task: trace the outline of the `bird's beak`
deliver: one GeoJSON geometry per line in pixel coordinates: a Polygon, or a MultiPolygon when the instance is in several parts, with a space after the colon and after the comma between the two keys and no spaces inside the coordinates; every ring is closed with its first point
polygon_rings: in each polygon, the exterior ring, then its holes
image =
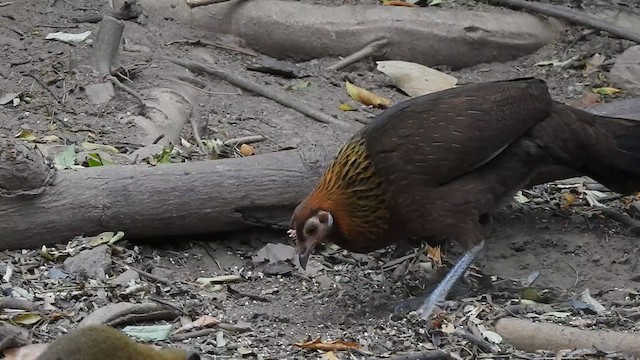
{"type": "Polygon", "coordinates": [[[300,254],[299,257],[299,262],[302,269],[306,270],[306,268],[310,254],[311,253],[306,253],[304,254],[300,254]]]}
{"type": "Polygon", "coordinates": [[[305,249],[302,249],[298,248],[299,256],[299,261],[300,265],[303,270],[306,270],[306,268],[309,258],[315,247],[315,244],[314,244],[305,249]]]}

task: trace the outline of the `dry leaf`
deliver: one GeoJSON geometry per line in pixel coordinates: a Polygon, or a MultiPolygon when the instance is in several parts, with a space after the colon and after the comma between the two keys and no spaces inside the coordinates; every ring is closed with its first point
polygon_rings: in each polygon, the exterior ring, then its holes
{"type": "Polygon", "coordinates": [[[31,142],[36,140],[36,137],[31,130],[26,129],[22,129],[19,133],[15,135],[15,138],[18,138],[27,141],[31,142]]]}
{"type": "Polygon", "coordinates": [[[383,109],[387,107],[391,102],[391,100],[384,98],[373,93],[367,90],[354,85],[347,81],[346,80],[345,84],[347,92],[352,99],[361,103],[368,106],[372,106],[383,109]]]}
{"type": "Polygon", "coordinates": [[[598,94],[605,95],[611,95],[622,92],[622,90],[617,88],[609,87],[599,87],[601,88],[596,88],[592,89],[593,92],[598,94]]]}
{"type": "Polygon", "coordinates": [[[186,324],[175,331],[174,334],[180,333],[207,328],[219,324],[220,322],[219,320],[213,317],[205,315],[190,323],[186,324]]]}
{"type": "Polygon", "coordinates": [[[348,342],[341,340],[336,340],[329,342],[323,342],[320,337],[316,339],[316,340],[293,344],[296,346],[305,349],[310,350],[333,351],[347,351],[353,349],[358,349],[363,346],[359,344],[354,342],[348,342]]]}
{"type": "Polygon", "coordinates": [[[39,314],[35,313],[21,313],[23,314],[18,315],[12,319],[13,322],[17,324],[24,325],[32,325],[40,321],[42,318],[39,314]]]}
{"type": "Polygon", "coordinates": [[[440,246],[433,247],[429,246],[427,248],[427,257],[433,260],[438,267],[442,266],[442,257],[441,253],[440,246]]]}
{"type": "Polygon", "coordinates": [[[453,334],[456,330],[455,326],[451,323],[447,322],[442,324],[441,329],[444,333],[449,334],[453,334]]]}
{"type": "Polygon", "coordinates": [[[575,107],[587,107],[595,105],[601,103],[602,99],[601,95],[597,93],[593,92],[584,92],[580,98],[575,100],[571,105],[575,107]]]}
{"type": "Polygon", "coordinates": [[[457,82],[457,78],[423,65],[411,62],[401,61],[377,61],[377,69],[390,77],[396,86],[408,95],[413,97],[440,91],[454,87],[457,82]]]}
{"type": "Polygon", "coordinates": [[[344,111],[357,111],[357,108],[356,108],[349,104],[343,103],[342,102],[339,106],[339,110],[344,111]]]}
{"type": "Polygon", "coordinates": [[[396,0],[392,0],[388,1],[384,1],[383,4],[383,5],[388,6],[394,6],[413,7],[418,7],[414,4],[405,2],[406,1],[396,0]]]}
{"type": "Polygon", "coordinates": [[[244,156],[251,156],[256,154],[255,148],[253,146],[246,144],[242,144],[239,148],[240,153],[244,156]]]}
{"type": "Polygon", "coordinates": [[[566,208],[570,206],[574,203],[575,203],[577,199],[576,198],[573,194],[566,192],[562,194],[565,201],[563,205],[562,204],[562,208],[566,208]]]}
{"type": "Polygon", "coordinates": [[[586,76],[598,70],[599,66],[603,63],[606,58],[605,56],[598,53],[596,53],[590,60],[586,62],[585,67],[583,71],[583,75],[586,76]]]}

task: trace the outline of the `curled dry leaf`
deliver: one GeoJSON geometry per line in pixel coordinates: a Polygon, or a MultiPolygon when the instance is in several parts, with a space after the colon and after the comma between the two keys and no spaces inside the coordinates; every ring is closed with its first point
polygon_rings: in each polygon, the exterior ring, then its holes
{"type": "Polygon", "coordinates": [[[442,266],[442,257],[441,253],[440,246],[433,247],[429,246],[427,248],[427,257],[433,260],[438,267],[442,266]]]}
{"type": "Polygon", "coordinates": [[[388,6],[394,6],[413,7],[418,7],[414,4],[399,0],[391,0],[385,1],[383,0],[383,5],[388,6]]]}
{"type": "Polygon", "coordinates": [[[204,315],[194,321],[183,326],[176,330],[174,334],[182,333],[195,330],[212,327],[220,323],[221,322],[217,319],[208,315],[204,315]]]}
{"type": "Polygon", "coordinates": [[[593,92],[584,92],[580,98],[572,102],[571,105],[575,107],[587,107],[595,105],[602,102],[602,97],[600,94],[593,92]]]}
{"type": "Polygon", "coordinates": [[[448,89],[454,87],[457,83],[457,78],[423,65],[411,62],[401,61],[377,61],[377,69],[390,77],[396,86],[408,95],[414,97],[448,89]]]}
{"type": "Polygon", "coordinates": [[[336,340],[328,342],[323,342],[320,337],[312,341],[293,344],[296,346],[308,350],[334,351],[347,351],[353,349],[358,349],[363,346],[359,344],[354,342],[349,342],[341,340],[336,340]]]}
{"type": "Polygon", "coordinates": [[[251,156],[256,154],[255,148],[253,146],[246,144],[242,144],[239,148],[240,153],[244,156],[251,156]]]}
{"type": "Polygon", "coordinates": [[[361,103],[368,106],[372,106],[383,109],[387,107],[391,102],[391,100],[382,97],[371,92],[367,90],[354,85],[347,81],[346,80],[345,84],[347,92],[352,99],[361,103]]]}
{"type": "Polygon", "coordinates": [[[576,197],[573,194],[566,192],[562,194],[565,201],[564,202],[562,205],[562,208],[567,208],[577,201],[576,197]]]}
{"type": "Polygon", "coordinates": [[[593,56],[590,60],[586,62],[585,67],[583,71],[583,75],[586,76],[598,70],[599,66],[603,63],[606,58],[605,56],[598,53],[597,53],[593,55],[593,56]]]}

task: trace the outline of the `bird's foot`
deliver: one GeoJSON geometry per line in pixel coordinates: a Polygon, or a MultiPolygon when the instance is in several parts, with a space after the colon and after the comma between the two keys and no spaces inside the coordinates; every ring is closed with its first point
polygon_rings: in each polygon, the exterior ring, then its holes
{"type": "Polygon", "coordinates": [[[484,245],[484,241],[481,241],[480,243],[469,250],[463,255],[430,295],[418,310],[419,315],[423,319],[428,320],[436,306],[443,301],[444,301],[456,282],[462,277],[470,265],[477,257],[484,245]]]}
{"type": "Polygon", "coordinates": [[[434,291],[427,299],[420,308],[416,311],[420,317],[424,320],[429,320],[432,314],[435,307],[442,303],[445,299],[445,297],[440,296],[434,291]]]}

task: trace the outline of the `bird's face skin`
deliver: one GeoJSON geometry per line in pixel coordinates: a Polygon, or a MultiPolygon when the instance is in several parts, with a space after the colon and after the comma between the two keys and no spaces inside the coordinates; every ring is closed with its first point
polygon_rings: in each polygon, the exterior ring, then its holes
{"type": "Polygon", "coordinates": [[[299,208],[293,214],[291,222],[291,228],[289,231],[289,236],[295,239],[297,251],[299,255],[299,261],[302,268],[305,269],[310,255],[319,243],[327,242],[331,242],[334,229],[334,222],[333,217],[330,212],[322,210],[314,210],[299,208]]]}

